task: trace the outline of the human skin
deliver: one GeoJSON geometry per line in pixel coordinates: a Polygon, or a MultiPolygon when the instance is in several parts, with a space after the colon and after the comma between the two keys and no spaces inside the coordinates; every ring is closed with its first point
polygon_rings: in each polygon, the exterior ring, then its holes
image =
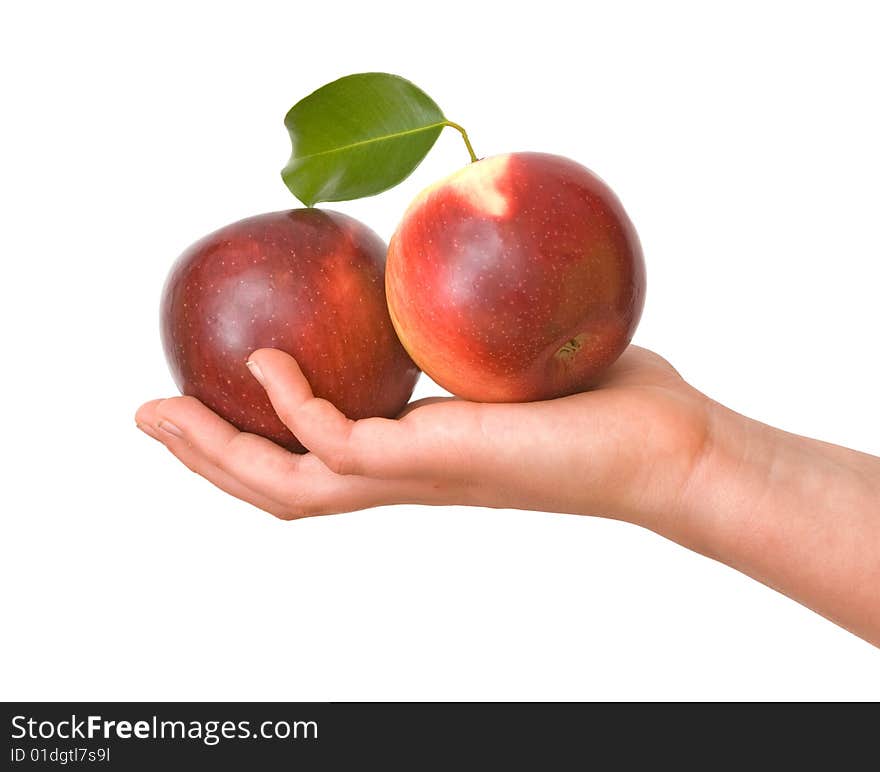
{"type": "Polygon", "coordinates": [[[136,413],[137,426],[162,443],[189,468],[227,492],[285,520],[391,504],[471,505],[603,516],[635,523],[724,563],[780,591],[878,646],[880,639],[880,458],[778,430],[733,412],[692,388],[663,357],[631,345],[592,391],[543,402],[487,404],[440,398],[412,403],[398,419],[349,420],[330,403],[314,397],[294,358],[276,349],[253,352],[248,363],[279,416],[311,452],[298,456],[257,435],[242,433],[190,396],[147,402],[136,413]]]}

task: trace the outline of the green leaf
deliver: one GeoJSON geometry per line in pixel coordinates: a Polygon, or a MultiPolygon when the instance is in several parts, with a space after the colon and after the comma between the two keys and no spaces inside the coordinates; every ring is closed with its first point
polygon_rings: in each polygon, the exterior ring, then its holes
{"type": "Polygon", "coordinates": [[[411,174],[428,152],[445,126],[450,124],[436,103],[418,87],[399,76],[383,73],[364,73],[344,77],[320,88],[294,105],[286,115],[285,124],[292,142],[293,150],[289,161],[282,171],[282,176],[289,189],[308,207],[320,202],[349,200],[377,194],[394,186],[411,174]]]}

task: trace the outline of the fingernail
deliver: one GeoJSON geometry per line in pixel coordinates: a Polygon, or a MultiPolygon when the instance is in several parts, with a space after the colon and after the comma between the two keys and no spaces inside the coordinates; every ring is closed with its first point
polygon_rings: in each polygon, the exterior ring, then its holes
{"type": "Polygon", "coordinates": [[[171,422],[166,420],[160,420],[158,424],[158,429],[178,438],[184,437],[181,429],[171,422]]]}
{"type": "Polygon", "coordinates": [[[156,434],[155,429],[151,426],[139,423],[136,423],[136,427],[144,433],[154,439],[159,439],[156,434]]]}
{"type": "Polygon", "coordinates": [[[262,372],[258,365],[254,362],[249,359],[246,363],[253,376],[256,378],[261,385],[265,385],[265,384],[262,372]]]}

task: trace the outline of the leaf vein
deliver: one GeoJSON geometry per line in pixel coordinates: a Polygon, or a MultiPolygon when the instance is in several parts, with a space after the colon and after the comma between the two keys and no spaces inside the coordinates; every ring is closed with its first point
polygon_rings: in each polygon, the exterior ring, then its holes
{"type": "Polygon", "coordinates": [[[295,154],[291,160],[302,161],[324,155],[341,152],[358,147],[378,142],[385,141],[415,134],[432,130],[436,128],[443,128],[449,124],[445,121],[426,126],[376,137],[305,155],[299,156],[295,154]]]}

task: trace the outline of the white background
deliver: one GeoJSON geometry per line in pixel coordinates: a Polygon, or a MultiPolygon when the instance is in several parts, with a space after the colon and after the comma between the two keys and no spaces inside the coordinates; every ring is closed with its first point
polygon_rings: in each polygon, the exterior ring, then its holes
{"type": "MultiPolygon", "coordinates": [[[[880,454],[878,322],[880,176],[877,23],[870,3],[692,3],[444,3],[143,3],[15,3],[0,12],[2,244],[3,438],[0,697],[10,699],[836,699],[880,698],[880,652],[768,588],[634,526],[575,516],[452,508],[397,507],[285,524],[217,492],[134,428],[133,412],[143,400],[175,393],[158,340],[157,303],[164,276],[177,254],[197,237],[243,216],[295,206],[278,174],[290,151],[282,117],[296,100],[337,76],[371,69],[397,72],[417,82],[470,134],[479,155],[534,149],[571,156],[599,173],[618,192],[640,232],[650,275],[647,306],[636,340],[666,355],[696,386],[739,411],[790,430],[880,454]]],[[[378,198],[334,205],[389,237],[407,202],[424,186],[468,161],[460,139],[450,130],[407,182],[378,198]]],[[[417,396],[437,390],[423,378],[417,396]]]]}

